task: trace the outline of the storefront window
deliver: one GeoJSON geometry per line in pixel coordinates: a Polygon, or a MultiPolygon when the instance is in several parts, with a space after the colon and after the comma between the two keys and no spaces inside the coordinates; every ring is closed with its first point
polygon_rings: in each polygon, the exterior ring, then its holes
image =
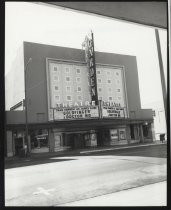
{"type": "Polygon", "coordinates": [[[39,129],[41,130],[36,130],[31,132],[31,152],[48,152],[49,150],[48,134],[48,131],[45,129],[39,129]]]}
{"type": "Polygon", "coordinates": [[[147,138],[149,134],[149,129],[148,125],[143,125],[143,133],[144,137],[146,137],[147,138]]]}
{"type": "Polygon", "coordinates": [[[125,140],[126,138],[126,134],[125,129],[119,129],[119,140],[125,140]]]}
{"type": "Polygon", "coordinates": [[[111,129],[110,132],[111,140],[118,140],[118,130],[116,129],[111,129]]]}

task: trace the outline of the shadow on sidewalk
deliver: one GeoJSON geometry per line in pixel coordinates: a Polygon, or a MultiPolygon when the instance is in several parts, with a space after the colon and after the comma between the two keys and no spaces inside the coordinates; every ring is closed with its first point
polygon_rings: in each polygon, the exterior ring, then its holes
{"type": "Polygon", "coordinates": [[[5,163],[5,169],[20,167],[35,165],[45,164],[49,163],[60,162],[65,161],[76,160],[74,159],[48,159],[50,158],[46,159],[48,158],[44,159],[46,158],[35,160],[36,159],[26,158],[21,158],[20,160],[16,161],[11,161],[7,163],[5,163]]]}

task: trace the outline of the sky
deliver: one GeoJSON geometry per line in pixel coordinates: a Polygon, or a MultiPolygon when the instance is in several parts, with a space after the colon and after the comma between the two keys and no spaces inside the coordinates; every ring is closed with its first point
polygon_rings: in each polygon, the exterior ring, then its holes
{"type": "MultiPolygon", "coordinates": [[[[33,42],[52,45],[75,48],[81,49],[85,37],[91,29],[94,34],[94,38],[95,50],[97,51],[121,54],[133,55],[137,57],[138,72],[141,102],[142,108],[154,108],[148,105],[152,106],[157,101],[162,101],[162,94],[157,49],[154,28],[142,26],[141,25],[129,23],[100,16],[73,11],[67,9],[63,9],[55,7],[47,6],[43,4],[23,2],[5,2],[5,75],[12,69],[12,64],[18,50],[22,45],[23,41],[33,42]]],[[[161,48],[164,67],[166,77],[167,69],[167,30],[159,30],[161,44],[161,48]]]]}

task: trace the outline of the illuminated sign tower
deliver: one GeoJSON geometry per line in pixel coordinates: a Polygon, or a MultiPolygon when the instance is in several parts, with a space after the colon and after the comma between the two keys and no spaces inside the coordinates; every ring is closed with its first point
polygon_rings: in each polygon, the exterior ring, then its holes
{"type": "Polygon", "coordinates": [[[94,43],[94,39],[92,31],[91,32],[90,36],[86,36],[85,39],[85,40],[82,45],[82,46],[85,50],[85,57],[89,71],[89,82],[90,90],[91,100],[96,102],[95,103],[97,106],[98,104],[98,97],[97,88],[96,71],[96,65],[95,58],[94,43]]]}

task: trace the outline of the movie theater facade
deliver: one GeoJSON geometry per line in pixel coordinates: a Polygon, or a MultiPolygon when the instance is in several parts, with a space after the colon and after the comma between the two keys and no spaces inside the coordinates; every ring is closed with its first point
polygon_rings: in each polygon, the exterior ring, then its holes
{"type": "Polygon", "coordinates": [[[64,150],[112,145],[125,144],[140,142],[153,141],[153,118],[151,109],[141,109],[136,57],[134,56],[100,52],[94,52],[94,47],[92,42],[85,46],[84,50],[24,42],[23,47],[23,57],[19,58],[10,74],[7,76],[6,93],[7,97],[6,102],[9,106],[10,111],[6,111],[6,156],[18,155],[21,148],[28,144],[29,151],[33,153],[40,152],[56,152],[64,150]],[[27,110],[28,126],[28,142],[26,141],[25,134],[24,77],[24,68],[31,57],[32,59],[25,69],[26,83],[27,110]],[[11,76],[12,72],[16,72],[11,76]]]}

